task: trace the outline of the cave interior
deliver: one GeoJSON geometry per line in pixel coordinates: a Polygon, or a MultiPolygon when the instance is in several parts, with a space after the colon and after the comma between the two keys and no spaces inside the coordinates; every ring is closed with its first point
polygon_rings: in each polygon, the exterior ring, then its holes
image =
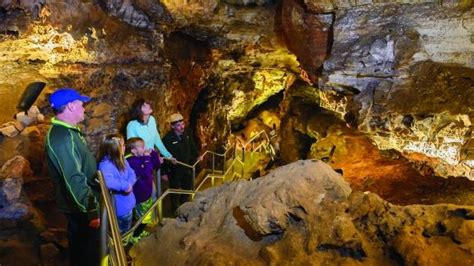
{"type": "MultiPolygon", "coordinates": [[[[222,153],[237,141],[245,143],[261,132],[272,137],[269,143],[276,154],[269,159],[256,157],[250,179],[247,192],[235,192],[236,205],[216,205],[228,214],[244,233],[238,236],[219,228],[220,236],[205,238],[206,231],[188,237],[180,226],[166,223],[153,228],[161,238],[182,241],[183,245],[165,247],[150,240],[141,249],[151,251],[148,246],[183,249],[176,257],[160,253],[154,262],[136,247],[132,249],[137,265],[190,264],[220,265],[230,261],[246,265],[297,263],[315,265],[435,265],[472,265],[474,261],[474,51],[474,2],[470,0],[435,1],[283,0],[197,0],[193,1],[113,0],[78,1],[36,0],[0,1],[0,233],[0,265],[68,265],[67,220],[56,206],[53,186],[45,162],[44,142],[53,113],[47,98],[58,88],[73,88],[91,97],[81,127],[91,150],[95,155],[104,136],[113,133],[125,135],[131,105],[138,97],[150,101],[162,137],[170,130],[168,119],[172,113],[181,113],[197,144],[199,152],[211,151],[222,153]],[[324,202],[314,212],[328,212],[320,217],[302,207],[292,207],[282,228],[279,220],[267,213],[265,201],[257,197],[247,207],[244,195],[277,193],[258,185],[276,170],[301,160],[322,162],[331,168],[318,168],[322,173],[332,168],[353,192],[334,196],[347,198],[346,209],[354,223],[340,223],[331,228],[338,237],[327,236],[314,229],[332,220],[343,207],[324,202]],[[19,119],[20,103],[29,85],[39,82],[45,84],[26,120],[19,119]],[[383,208],[401,218],[411,212],[420,221],[411,232],[419,232],[419,238],[410,238],[410,230],[386,218],[375,221],[373,216],[385,217],[383,208]],[[268,228],[252,215],[262,207],[261,216],[270,215],[268,228]],[[364,216],[356,216],[362,202],[374,209],[364,216]],[[372,229],[377,245],[366,239],[372,229]],[[367,196],[369,192],[378,195],[377,199],[367,196]],[[233,239],[247,236],[247,242],[233,239]],[[420,217],[434,217],[431,222],[420,217]]],[[[311,184],[288,173],[286,178],[298,180],[301,192],[311,184]]],[[[200,166],[204,168],[212,161],[204,160],[200,166]]],[[[212,188],[207,195],[214,197],[212,188]]]]}

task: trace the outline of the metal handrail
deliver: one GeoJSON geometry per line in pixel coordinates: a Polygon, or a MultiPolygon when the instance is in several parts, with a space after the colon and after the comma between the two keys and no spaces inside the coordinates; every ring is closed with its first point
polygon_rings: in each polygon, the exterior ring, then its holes
{"type": "Polygon", "coordinates": [[[235,158],[229,167],[229,168],[223,175],[223,177],[227,176],[228,172],[229,174],[232,169],[233,172],[233,168],[237,162],[238,163],[239,163],[242,168],[241,171],[241,176],[245,175],[244,174],[245,162],[237,158],[235,158]]]}
{"type": "Polygon", "coordinates": [[[244,148],[245,148],[252,143],[255,139],[261,135],[263,135],[269,143],[270,141],[270,137],[269,139],[268,135],[265,130],[262,130],[259,132],[250,139],[244,146],[244,148]]]}
{"type": "MultiPolygon", "coordinates": [[[[152,213],[168,194],[183,194],[194,195],[204,184],[207,180],[217,178],[221,178],[225,180],[225,178],[231,171],[233,166],[238,163],[242,166],[242,172],[244,171],[244,167],[245,163],[241,160],[237,158],[235,158],[225,173],[222,174],[222,177],[218,177],[214,175],[207,175],[194,191],[189,190],[175,189],[167,189],[152,205],[135,223],[130,230],[123,234],[122,235],[122,240],[126,240],[138,227],[143,221],[146,217],[152,213]]],[[[159,210],[158,213],[160,223],[162,218],[161,210],[159,210]]],[[[233,178],[237,175],[241,177],[244,175],[242,174],[234,173],[233,178]]]]}
{"type": "Polygon", "coordinates": [[[252,146],[254,141],[261,136],[265,138],[267,146],[270,146],[270,153],[274,152],[271,146],[270,138],[264,129],[255,135],[248,141],[244,143],[239,139],[232,145],[224,150],[224,154],[206,150],[193,165],[188,164],[175,160],[175,163],[193,170],[193,183],[196,176],[196,167],[203,158],[209,154],[212,154],[212,173],[207,175],[199,185],[193,190],[171,189],[167,189],[137,221],[128,231],[120,236],[117,220],[113,206],[110,202],[110,196],[101,172],[99,170],[98,174],[101,185],[102,194],[107,196],[103,196],[106,210],[110,227],[112,233],[111,238],[115,252],[114,256],[109,256],[118,266],[126,265],[125,251],[122,245],[122,241],[127,241],[132,234],[142,223],[146,217],[156,210],[158,218],[158,222],[162,223],[163,218],[162,205],[164,199],[171,194],[185,194],[190,195],[194,198],[195,193],[198,192],[207,180],[211,179],[211,185],[214,186],[214,178],[220,178],[225,182],[230,173],[232,173],[230,179],[232,182],[236,177],[240,178],[244,177],[245,171],[245,151],[249,145],[252,145],[251,152],[265,148],[265,143],[261,143],[256,147],[252,146]],[[215,175],[215,156],[224,157],[222,176],[215,175]],[[226,167],[226,155],[233,150],[234,152],[234,158],[231,164],[226,167]],[[237,164],[241,165],[240,174],[234,171],[237,164]],[[237,152],[238,149],[242,149],[242,157],[238,159],[237,152]]]}
{"type": "MultiPolygon", "coordinates": [[[[236,139],[236,143],[230,147],[225,150],[224,153],[219,153],[212,151],[206,150],[193,165],[189,164],[174,159],[166,158],[163,159],[171,161],[174,163],[188,168],[192,170],[193,176],[193,184],[196,177],[196,167],[201,160],[208,154],[212,154],[212,167],[211,169],[213,174],[215,171],[215,156],[226,158],[226,154],[231,150],[236,148],[238,146],[243,149],[242,154],[243,154],[242,159],[245,160],[245,154],[244,156],[245,149],[255,141],[258,137],[263,136],[268,143],[271,143],[270,139],[268,135],[265,130],[261,130],[256,134],[248,141],[244,145],[240,139],[236,139]]],[[[225,168],[225,161],[224,166],[225,168]]]]}
{"type": "MultiPolygon", "coordinates": [[[[105,181],[101,172],[102,171],[97,171],[97,175],[99,182],[102,194],[102,198],[107,214],[108,219],[108,223],[111,233],[112,242],[114,249],[116,262],[118,266],[126,266],[127,262],[124,248],[122,244],[118,224],[117,218],[115,214],[115,209],[112,203],[109,190],[106,186],[105,181]]],[[[100,257],[101,263],[105,263],[106,258],[100,257]]],[[[104,227],[101,231],[102,233],[106,233],[107,231],[104,227]]],[[[105,227],[108,225],[103,222],[101,226],[105,227]]],[[[107,244],[106,241],[102,241],[103,244],[107,244]]],[[[107,247],[102,247],[103,250],[107,247]]],[[[105,235],[101,237],[106,237],[105,235]]]]}
{"type": "MultiPolygon", "coordinates": [[[[215,178],[220,178],[225,179],[226,174],[230,173],[231,167],[220,177],[209,175],[207,175],[197,188],[193,191],[189,190],[175,189],[167,189],[152,205],[136,222],[132,227],[132,228],[125,233],[121,235],[122,240],[126,240],[138,227],[148,215],[150,215],[154,210],[164,199],[167,195],[172,194],[186,194],[194,196],[195,193],[199,191],[202,186],[208,179],[215,178]]],[[[231,166],[238,163],[244,168],[244,162],[237,158],[232,162],[231,166]]],[[[241,177],[244,176],[234,172],[234,177],[237,175],[241,177]]],[[[158,215],[161,217],[161,214],[158,215]]],[[[161,223],[161,219],[160,220],[161,223]]]]}
{"type": "MultiPolygon", "coordinates": [[[[244,144],[240,144],[242,141],[240,139],[236,139],[239,143],[241,148],[245,148],[253,142],[258,137],[262,135],[263,135],[270,144],[270,139],[267,134],[265,130],[262,130],[255,135],[248,141],[244,144]]],[[[198,158],[204,158],[205,155],[210,154],[222,157],[226,155],[226,153],[234,148],[237,144],[236,142],[236,144],[231,146],[231,147],[226,149],[224,153],[219,153],[207,150],[198,158]]],[[[198,163],[202,160],[198,160],[192,165],[176,160],[175,161],[176,163],[189,168],[193,168],[198,165],[198,163]]],[[[167,160],[173,160],[169,158],[168,158],[164,158],[167,160]]]]}
{"type": "MultiPolygon", "coordinates": [[[[195,192],[196,191],[177,189],[167,189],[152,205],[137,221],[131,228],[131,229],[121,235],[121,240],[125,240],[134,232],[147,216],[151,214],[166,197],[170,194],[185,194],[194,196],[195,192]]],[[[160,218],[161,214],[159,214],[160,218]]],[[[160,221],[161,223],[161,218],[160,221]]]]}
{"type": "MultiPolygon", "coordinates": [[[[127,233],[122,234],[122,239],[124,240],[137,228],[149,214],[151,214],[153,211],[162,200],[169,194],[183,194],[194,195],[207,180],[213,178],[220,178],[215,176],[207,175],[199,185],[194,191],[189,190],[175,189],[167,189],[152,205],[136,222],[129,231],[125,232],[127,233]]],[[[242,166],[242,170],[244,168],[244,164],[241,160],[236,158],[231,164],[232,167],[234,164],[238,163],[242,166]]],[[[225,176],[229,173],[232,168],[230,167],[229,168],[222,176],[222,179],[225,179],[225,176]]],[[[243,176],[239,174],[238,174],[236,175],[243,176]]]]}
{"type": "Polygon", "coordinates": [[[207,180],[211,179],[211,186],[214,186],[214,181],[215,183],[214,179],[216,178],[220,179],[224,179],[224,177],[220,175],[207,175],[200,184],[196,187],[195,191],[197,192],[200,191],[201,188],[207,180]]]}
{"type": "MultiPolygon", "coordinates": [[[[225,180],[225,176],[230,172],[232,168],[231,167],[235,165],[233,164],[240,163],[242,167],[242,171],[243,173],[244,166],[244,162],[237,158],[235,158],[229,167],[229,169],[224,173],[223,173],[221,177],[220,177],[213,175],[207,175],[200,183],[195,189],[195,191],[199,191],[200,189],[208,179],[211,179],[212,183],[214,183],[213,180],[215,178],[220,178],[224,180],[225,180]]],[[[242,174],[241,177],[243,174],[242,172],[242,174]]]]}

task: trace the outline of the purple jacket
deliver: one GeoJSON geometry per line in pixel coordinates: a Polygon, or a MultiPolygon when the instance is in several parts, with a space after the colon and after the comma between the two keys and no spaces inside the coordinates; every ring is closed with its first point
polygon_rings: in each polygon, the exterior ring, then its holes
{"type": "Polygon", "coordinates": [[[158,170],[161,164],[159,160],[158,154],[154,149],[149,156],[131,156],[126,158],[131,167],[135,172],[137,177],[137,181],[133,188],[137,203],[143,202],[149,199],[151,195],[153,188],[153,174],[154,170],[158,170]]]}
{"type": "Polygon", "coordinates": [[[126,166],[124,171],[119,171],[119,170],[110,159],[106,157],[99,164],[98,168],[102,172],[107,188],[114,192],[114,196],[115,206],[117,216],[122,216],[127,214],[131,212],[135,206],[136,202],[135,197],[133,191],[128,194],[123,193],[127,191],[130,185],[134,185],[136,181],[136,177],[135,173],[128,163],[129,162],[125,162],[126,166]]]}

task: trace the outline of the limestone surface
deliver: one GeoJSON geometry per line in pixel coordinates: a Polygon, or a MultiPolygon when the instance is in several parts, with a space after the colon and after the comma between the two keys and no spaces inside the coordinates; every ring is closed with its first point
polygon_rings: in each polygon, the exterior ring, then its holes
{"type": "Polygon", "coordinates": [[[321,90],[321,106],[337,113],[349,123],[368,135],[381,150],[395,149],[401,152],[412,153],[420,153],[436,160],[424,160],[433,167],[435,174],[445,177],[452,176],[465,176],[474,180],[470,148],[465,148],[472,138],[473,100],[474,88],[473,77],[474,47],[472,40],[474,25],[474,14],[472,9],[464,10],[457,7],[444,7],[432,2],[423,4],[403,5],[392,4],[360,6],[336,12],[336,19],[334,23],[334,41],[330,56],[324,63],[323,76],[319,83],[321,90]]]}
{"type": "Polygon", "coordinates": [[[264,177],[248,182],[236,182],[207,190],[197,196],[195,200],[182,206],[179,210],[179,218],[166,220],[163,227],[157,228],[156,233],[134,246],[131,252],[137,265],[189,265],[204,264],[208,265],[235,264],[243,265],[294,264],[322,265],[329,264],[370,265],[431,265],[436,262],[440,265],[471,265],[474,261],[474,244],[468,236],[472,230],[471,220],[474,216],[474,208],[467,206],[445,205],[412,205],[403,207],[390,204],[373,193],[352,192],[342,177],[321,161],[307,160],[293,163],[276,169],[264,177]]]}

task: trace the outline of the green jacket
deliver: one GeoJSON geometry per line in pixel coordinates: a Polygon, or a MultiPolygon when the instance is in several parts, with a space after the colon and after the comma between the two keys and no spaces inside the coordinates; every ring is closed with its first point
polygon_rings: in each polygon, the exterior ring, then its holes
{"type": "Polygon", "coordinates": [[[79,128],[57,119],[53,118],[52,123],[45,140],[45,151],[47,159],[47,165],[55,186],[57,204],[60,210],[66,213],[87,213],[90,219],[98,218],[98,207],[97,194],[93,191],[92,187],[97,187],[97,183],[95,180],[97,171],[96,160],[88,148],[85,140],[79,128]]]}

